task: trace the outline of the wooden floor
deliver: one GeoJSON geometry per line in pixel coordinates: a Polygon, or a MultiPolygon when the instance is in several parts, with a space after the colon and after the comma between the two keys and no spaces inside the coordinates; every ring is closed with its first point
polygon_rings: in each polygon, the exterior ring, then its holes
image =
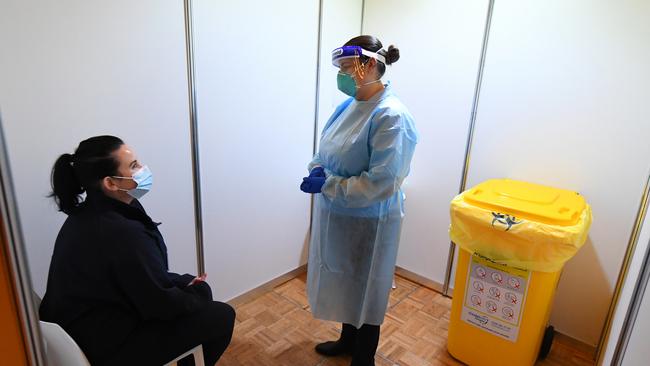
{"type": "MultiPolygon", "coordinates": [[[[349,366],[350,357],[325,358],[314,351],[315,343],[337,339],[340,331],[340,324],[316,320],[311,315],[306,295],[306,277],[303,275],[277,287],[272,291],[237,307],[237,319],[232,343],[219,362],[220,366],[250,365],[261,366],[349,366]]],[[[396,277],[397,289],[392,291],[387,315],[381,329],[380,343],[376,358],[376,366],[388,366],[461,365],[446,352],[446,338],[450,312],[451,301],[436,292],[400,277],[396,277]]],[[[537,365],[594,365],[589,355],[568,344],[556,341],[547,359],[537,365]]]]}

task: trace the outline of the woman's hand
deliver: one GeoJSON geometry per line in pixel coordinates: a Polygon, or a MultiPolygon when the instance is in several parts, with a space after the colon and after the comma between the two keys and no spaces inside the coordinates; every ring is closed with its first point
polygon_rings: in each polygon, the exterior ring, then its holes
{"type": "Polygon", "coordinates": [[[306,193],[313,193],[311,194],[321,193],[323,186],[326,180],[325,176],[321,177],[313,176],[315,177],[307,177],[303,178],[303,181],[300,187],[301,190],[306,193]]]}
{"type": "Polygon", "coordinates": [[[310,172],[309,177],[326,177],[326,176],[324,168],[320,166],[315,166],[310,172]]]}
{"type": "Polygon", "coordinates": [[[323,186],[326,180],[326,174],[324,168],[321,166],[315,166],[310,172],[309,177],[304,177],[300,187],[301,190],[306,193],[320,193],[323,186]]]}
{"type": "Polygon", "coordinates": [[[193,285],[200,282],[204,282],[207,278],[207,273],[205,273],[201,275],[194,278],[188,285],[189,286],[193,285]]]}

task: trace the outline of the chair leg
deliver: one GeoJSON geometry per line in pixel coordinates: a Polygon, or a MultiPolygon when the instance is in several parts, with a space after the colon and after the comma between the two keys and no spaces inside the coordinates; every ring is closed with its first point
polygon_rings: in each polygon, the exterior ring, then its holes
{"type": "Polygon", "coordinates": [[[178,366],[178,361],[186,357],[186,356],[193,355],[194,361],[195,366],[205,366],[205,364],[202,345],[199,345],[194,348],[183,354],[178,357],[170,362],[163,366],[178,366]]]}
{"type": "Polygon", "coordinates": [[[195,362],[195,366],[205,366],[204,358],[202,345],[198,345],[193,351],[194,358],[195,362]]]}

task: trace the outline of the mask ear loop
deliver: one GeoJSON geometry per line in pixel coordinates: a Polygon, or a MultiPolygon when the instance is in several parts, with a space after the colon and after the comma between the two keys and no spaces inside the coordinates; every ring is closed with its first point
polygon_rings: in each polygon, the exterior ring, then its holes
{"type": "MultiPolygon", "coordinates": [[[[358,72],[360,77],[363,78],[365,77],[365,71],[366,73],[365,67],[370,60],[370,59],[375,57],[365,55],[368,57],[367,61],[364,63],[360,61],[361,57],[359,56],[355,58],[355,71],[358,72]]],[[[358,85],[356,85],[357,90],[358,89],[364,86],[372,84],[381,81],[381,78],[375,80],[358,85]]],[[[380,63],[380,60],[376,61],[380,63]]]]}
{"type": "Polygon", "coordinates": [[[121,176],[109,176],[110,178],[121,179],[128,179],[135,180],[133,176],[129,177],[121,176]]]}

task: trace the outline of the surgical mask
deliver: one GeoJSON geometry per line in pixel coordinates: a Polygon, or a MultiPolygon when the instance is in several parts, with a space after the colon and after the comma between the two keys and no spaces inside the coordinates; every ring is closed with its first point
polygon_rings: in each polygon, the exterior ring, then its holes
{"type": "Polygon", "coordinates": [[[365,83],[359,86],[357,86],[355,81],[353,77],[349,74],[339,71],[337,75],[337,86],[339,90],[345,94],[350,96],[355,97],[357,93],[357,90],[363,86],[371,84],[376,82],[380,82],[380,79],[379,79],[365,83]]]}
{"type": "Polygon", "coordinates": [[[337,86],[340,91],[349,96],[354,97],[356,96],[357,90],[356,83],[354,79],[350,74],[339,72],[337,75],[337,86]]]}
{"type": "Polygon", "coordinates": [[[121,191],[125,191],[131,196],[136,199],[140,199],[142,197],[151,190],[153,182],[153,176],[151,171],[147,166],[143,166],[131,177],[127,177],[113,176],[113,178],[126,179],[131,179],[136,182],[137,185],[136,188],[128,190],[124,189],[120,189],[121,191]]]}

